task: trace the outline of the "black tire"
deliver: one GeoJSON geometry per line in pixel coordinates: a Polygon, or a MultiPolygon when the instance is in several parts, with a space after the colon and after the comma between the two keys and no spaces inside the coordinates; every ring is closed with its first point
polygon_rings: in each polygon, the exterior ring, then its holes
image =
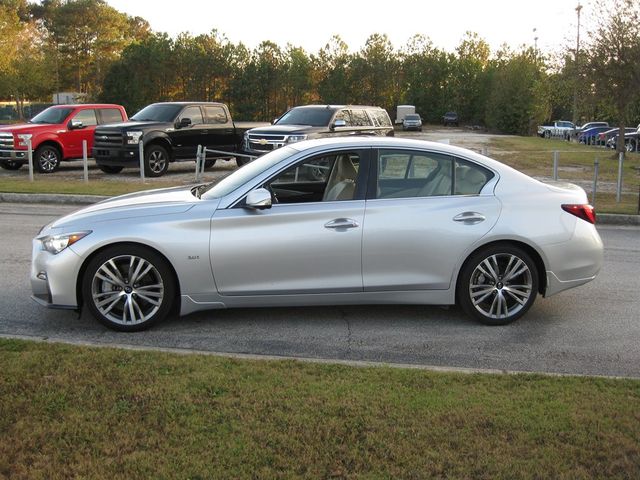
{"type": "Polygon", "coordinates": [[[144,155],[145,159],[144,163],[145,169],[145,175],[149,177],[159,177],[163,175],[167,172],[169,166],[170,158],[166,149],[159,145],[151,145],[144,148],[144,155]]]}
{"type": "Polygon", "coordinates": [[[109,247],[92,258],[88,264],[82,282],[83,301],[95,318],[104,325],[113,330],[130,332],[143,330],[164,319],[171,311],[176,295],[176,286],[173,273],[167,261],[156,253],[142,246],[125,244],[109,247]],[[132,278],[137,273],[145,273],[138,278],[132,278]],[[118,272],[114,272],[114,265],[118,272]],[[114,281],[107,281],[108,277],[114,281]],[[146,271],[149,265],[151,270],[146,271]]]}
{"type": "Polygon", "coordinates": [[[123,170],[123,166],[114,166],[102,165],[98,165],[98,168],[103,172],[109,174],[115,174],[119,173],[123,170]]]}
{"type": "Polygon", "coordinates": [[[208,169],[214,166],[217,160],[218,159],[205,159],[204,165],[205,169],[208,169]]]}
{"type": "Polygon", "coordinates": [[[18,162],[13,160],[0,160],[0,168],[7,170],[16,170],[20,169],[23,164],[22,162],[18,162]]]}
{"type": "Polygon", "coordinates": [[[250,161],[243,157],[235,157],[238,168],[239,168],[243,166],[248,163],[250,161]]]}
{"type": "Polygon", "coordinates": [[[59,168],[61,160],[61,154],[59,149],[52,145],[42,145],[36,149],[33,160],[35,169],[40,173],[53,173],[59,168]]]}
{"type": "Polygon", "coordinates": [[[545,139],[549,139],[551,136],[551,132],[549,130],[545,130],[543,136],[545,139]]]}
{"type": "Polygon", "coordinates": [[[468,315],[486,325],[506,325],[516,320],[526,313],[534,302],[538,292],[538,273],[535,262],[531,258],[523,249],[509,244],[496,244],[480,250],[467,259],[458,277],[457,290],[457,297],[459,304],[468,315]],[[501,312],[505,309],[506,313],[501,312]]]}

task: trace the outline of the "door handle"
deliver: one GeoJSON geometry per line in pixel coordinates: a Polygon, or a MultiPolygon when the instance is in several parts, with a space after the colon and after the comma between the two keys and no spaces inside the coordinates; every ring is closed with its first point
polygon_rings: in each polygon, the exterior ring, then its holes
{"type": "Polygon", "coordinates": [[[473,225],[481,222],[487,219],[486,217],[480,213],[476,212],[472,212],[464,212],[457,215],[453,218],[454,221],[463,223],[467,225],[473,225]]]}
{"type": "Polygon", "coordinates": [[[359,223],[352,219],[346,218],[339,218],[331,221],[325,224],[324,227],[330,229],[346,229],[359,227],[359,223]]]}

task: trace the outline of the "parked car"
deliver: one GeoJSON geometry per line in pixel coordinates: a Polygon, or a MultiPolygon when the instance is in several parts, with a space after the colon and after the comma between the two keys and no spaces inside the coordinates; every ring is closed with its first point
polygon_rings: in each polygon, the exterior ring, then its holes
{"type": "Polygon", "coordinates": [[[596,127],[609,127],[609,123],[607,122],[598,121],[594,121],[592,122],[588,122],[584,124],[581,126],[576,126],[575,130],[574,131],[575,135],[577,136],[586,130],[596,127]]]}
{"type": "MultiPolygon", "coordinates": [[[[617,137],[619,133],[619,128],[612,128],[598,134],[600,144],[604,145],[608,148],[616,148],[617,137]],[[612,144],[611,139],[615,137],[615,140],[612,144]]],[[[633,133],[637,129],[629,127],[625,127],[625,133],[633,133]]]]}
{"type": "Polygon", "coordinates": [[[577,142],[588,145],[600,145],[600,139],[599,134],[606,131],[610,130],[610,128],[607,124],[607,126],[599,126],[591,127],[581,131],[577,136],[577,142]]]}
{"type": "Polygon", "coordinates": [[[571,122],[567,121],[556,121],[551,124],[539,126],[537,132],[540,137],[547,138],[560,138],[568,140],[573,133],[575,129],[575,125],[571,122]]]}
{"type": "MultiPolygon", "coordinates": [[[[625,146],[625,150],[628,152],[636,152],[640,150],[640,123],[637,128],[625,128],[624,142],[625,146]]],[[[613,149],[617,149],[617,144],[619,133],[619,129],[613,129],[615,130],[612,135],[607,142],[606,146],[613,149]]]]}
{"type": "Polygon", "coordinates": [[[444,114],[443,118],[443,122],[444,126],[459,126],[459,120],[458,115],[456,112],[450,111],[444,114]]]}
{"type": "Polygon", "coordinates": [[[413,130],[422,131],[422,120],[419,114],[407,114],[403,121],[403,131],[413,130]]]}
{"type": "Polygon", "coordinates": [[[291,109],[274,121],[273,125],[249,130],[245,135],[244,142],[244,150],[249,154],[258,156],[286,145],[310,139],[351,135],[361,135],[394,136],[394,131],[392,123],[386,110],[379,107],[371,106],[336,105],[308,105],[295,107],[291,109]]]}
{"type": "Polygon", "coordinates": [[[127,114],[123,106],[110,104],[80,104],[78,105],[60,105],[49,107],[24,124],[13,125],[0,128],[0,167],[9,170],[16,170],[28,162],[27,144],[18,136],[26,134],[32,135],[31,141],[33,152],[34,168],[41,173],[54,173],[59,167],[61,161],[82,158],[83,154],[83,141],[87,141],[87,153],[91,156],[95,126],[107,123],[127,121],[127,114]]]}
{"type": "Polygon", "coordinates": [[[539,294],[547,297],[594,280],[602,264],[603,246],[594,225],[595,215],[582,188],[567,183],[541,183],[503,164],[467,150],[438,143],[383,137],[317,139],[288,145],[263,156],[216,183],[166,189],[121,196],[89,206],[46,225],[33,241],[31,279],[34,300],[51,308],[88,309],[102,324],[121,331],[141,330],[166,317],[174,306],[183,314],[214,308],[307,305],[382,304],[459,304],[468,315],[491,326],[509,323],[525,314],[539,294]],[[300,172],[321,165],[325,175],[311,180],[300,172]]]}
{"type": "MultiPolygon", "coordinates": [[[[93,155],[99,168],[106,173],[118,173],[125,167],[139,168],[139,143],[143,142],[145,176],[158,177],[166,173],[172,161],[195,160],[198,144],[219,151],[229,152],[229,156],[238,151],[245,131],[263,123],[251,122],[238,123],[232,120],[227,104],[212,102],[166,102],[151,104],[132,116],[130,121],[102,126],[96,128],[93,155]]],[[[205,167],[211,167],[223,154],[213,154],[206,159],[205,167]]]]}

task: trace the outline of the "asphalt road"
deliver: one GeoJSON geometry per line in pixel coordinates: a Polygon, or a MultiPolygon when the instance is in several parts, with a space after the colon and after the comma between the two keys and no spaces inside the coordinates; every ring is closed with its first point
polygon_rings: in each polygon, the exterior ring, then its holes
{"type": "Polygon", "coordinates": [[[329,359],[374,361],[434,366],[640,377],[640,228],[599,226],[605,246],[605,265],[596,281],[547,299],[539,298],[529,313],[513,324],[505,327],[487,327],[471,321],[457,308],[413,306],[376,306],[244,309],[206,312],[168,320],[149,331],[136,333],[117,333],[102,327],[85,312],[80,318],[76,312],[48,310],[30,301],[29,272],[31,239],[45,223],[75,208],[56,205],[24,205],[0,203],[0,335],[15,335],[100,344],[123,344],[135,346],[190,349],[205,351],[329,359]]]}

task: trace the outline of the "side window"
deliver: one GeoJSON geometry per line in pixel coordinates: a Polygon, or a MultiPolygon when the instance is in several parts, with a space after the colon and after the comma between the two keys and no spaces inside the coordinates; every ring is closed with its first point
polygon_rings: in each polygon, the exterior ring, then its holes
{"type": "Polygon", "coordinates": [[[111,108],[105,108],[103,109],[99,109],[101,120],[101,124],[116,123],[122,122],[124,119],[120,110],[111,108]]]}
{"type": "Polygon", "coordinates": [[[403,198],[451,195],[453,182],[452,176],[453,166],[453,161],[450,156],[431,152],[416,152],[396,150],[379,150],[378,159],[377,198],[403,198]]]}
{"type": "Polygon", "coordinates": [[[454,194],[459,195],[478,195],[484,186],[494,175],[492,172],[476,164],[462,160],[456,158],[455,163],[455,183],[454,194]]]}
{"type": "Polygon", "coordinates": [[[381,109],[369,110],[369,115],[373,118],[376,126],[385,127],[392,127],[391,121],[386,111],[381,109]]]}
{"type": "Polygon", "coordinates": [[[189,118],[192,125],[202,124],[204,123],[201,111],[199,106],[189,106],[183,110],[178,119],[179,122],[184,118],[189,118]]]}
{"type": "Polygon", "coordinates": [[[205,116],[207,124],[225,124],[228,120],[226,112],[223,107],[219,106],[204,106],[205,116]]]}
{"type": "Polygon", "coordinates": [[[365,110],[355,109],[351,110],[351,114],[353,126],[371,126],[371,122],[365,110]]]}
{"type": "Polygon", "coordinates": [[[84,126],[93,126],[97,125],[97,121],[96,114],[95,110],[91,109],[85,109],[87,110],[82,110],[77,113],[73,118],[73,120],[77,120],[81,121],[84,126]]]}
{"type": "Polygon", "coordinates": [[[271,190],[276,203],[297,203],[351,200],[355,197],[357,185],[360,162],[360,153],[346,151],[305,159],[277,176],[265,186],[271,190]]]}
{"type": "Polygon", "coordinates": [[[342,110],[335,114],[334,122],[337,120],[344,120],[346,124],[346,126],[352,126],[353,124],[351,118],[351,116],[348,110],[342,110]]]}

